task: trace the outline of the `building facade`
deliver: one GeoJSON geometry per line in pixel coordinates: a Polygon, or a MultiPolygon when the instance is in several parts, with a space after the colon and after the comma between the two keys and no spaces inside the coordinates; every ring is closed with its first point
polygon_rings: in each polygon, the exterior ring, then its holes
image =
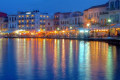
{"type": "Polygon", "coordinates": [[[83,21],[83,17],[81,12],[77,11],[78,12],[74,12],[60,13],[56,13],[54,16],[55,16],[54,20],[55,18],[54,22],[54,26],[57,27],[57,30],[63,30],[74,29],[78,27],[82,27],[83,21]],[[57,17],[56,15],[57,14],[57,17]]]}
{"type": "Polygon", "coordinates": [[[0,12],[0,31],[6,31],[8,28],[8,18],[6,13],[0,12]]]}
{"type": "Polygon", "coordinates": [[[85,10],[84,13],[84,18],[83,16],[84,20],[83,18],[84,22],[84,27],[87,28],[88,28],[87,24],[91,24],[89,25],[93,26],[97,25],[98,27],[99,23],[100,14],[106,12],[108,4],[108,3],[104,4],[95,6],[93,6],[90,8],[85,10]]]}
{"type": "Polygon", "coordinates": [[[45,32],[45,26],[46,20],[50,19],[49,18],[49,15],[46,13],[41,13],[38,11],[33,11],[29,12],[18,12],[18,23],[19,29],[30,30],[34,30],[32,31],[37,30],[44,30],[45,32]]]}
{"type": "Polygon", "coordinates": [[[17,15],[8,15],[8,30],[10,31],[14,31],[19,29],[18,24],[18,22],[17,15]]]}

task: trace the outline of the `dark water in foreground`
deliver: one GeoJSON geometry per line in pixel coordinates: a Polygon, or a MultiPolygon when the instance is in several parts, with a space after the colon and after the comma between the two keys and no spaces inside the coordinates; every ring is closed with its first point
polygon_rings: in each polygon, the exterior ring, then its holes
{"type": "Polygon", "coordinates": [[[110,45],[106,43],[102,42],[92,41],[88,42],[75,40],[68,40],[60,39],[62,40],[52,39],[0,39],[0,80],[120,80],[120,47],[118,46],[110,45]]]}

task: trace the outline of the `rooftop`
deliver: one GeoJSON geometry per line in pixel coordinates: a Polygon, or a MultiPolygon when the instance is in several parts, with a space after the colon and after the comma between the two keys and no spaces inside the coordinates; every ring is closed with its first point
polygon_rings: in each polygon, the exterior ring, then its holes
{"type": "Polygon", "coordinates": [[[106,7],[110,4],[108,2],[105,4],[94,6],[93,6],[83,11],[88,11],[90,9],[103,7],[106,7]]]}

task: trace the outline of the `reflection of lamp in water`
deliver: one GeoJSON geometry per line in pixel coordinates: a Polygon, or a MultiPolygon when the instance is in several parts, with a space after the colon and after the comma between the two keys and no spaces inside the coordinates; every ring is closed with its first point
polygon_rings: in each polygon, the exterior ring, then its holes
{"type": "Polygon", "coordinates": [[[109,35],[108,35],[110,38],[110,27],[111,19],[108,19],[109,27],[109,35]]]}

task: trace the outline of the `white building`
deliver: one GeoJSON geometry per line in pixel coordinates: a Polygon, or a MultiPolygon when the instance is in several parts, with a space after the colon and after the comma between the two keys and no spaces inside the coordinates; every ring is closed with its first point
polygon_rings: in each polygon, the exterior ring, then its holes
{"type": "Polygon", "coordinates": [[[71,29],[75,29],[79,27],[82,27],[83,21],[83,17],[81,12],[70,12],[66,13],[61,13],[59,16],[59,28],[62,30],[71,29]]]}
{"type": "Polygon", "coordinates": [[[109,23],[114,25],[120,23],[120,0],[109,0],[108,10],[107,8],[106,13],[101,14],[100,16],[100,20],[99,20],[101,24],[106,24],[104,23],[108,24],[108,21],[110,18],[111,22],[109,23]]]}
{"type": "Polygon", "coordinates": [[[13,31],[18,29],[18,22],[17,15],[8,15],[8,29],[9,31],[13,31]]]}
{"type": "Polygon", "coordinates": [[[54,23],[53,19],[47,19],[45,23],[45,27],[46,31],[50,31],[54,30],[54,23]]]}
{"type": "Polygon", "coordinates": [[[46,20],[48,20],[50,16],[46,13],[41,13],[38,11],[32,11],[30,12],[18,12],[18,23],[19,29],[30,30],[31,31],[43,29],[45,32],[45,24],[46,20]]]}

